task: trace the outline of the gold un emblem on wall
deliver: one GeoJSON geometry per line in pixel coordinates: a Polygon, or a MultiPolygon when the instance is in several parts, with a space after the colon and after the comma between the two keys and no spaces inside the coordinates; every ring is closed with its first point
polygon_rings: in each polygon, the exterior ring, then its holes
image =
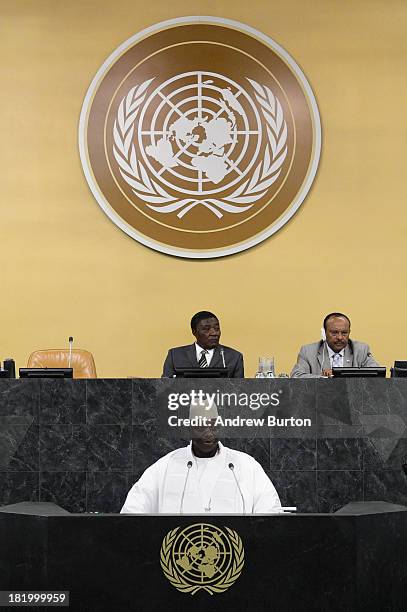
{"type": "Polygon", "coordinates": [[[208,523],[198,523],[181,530],[176,528],[167,534],[162,543],[160,558],[161,565],[165,576],[175,588],[182,592],[194,595],[201,589],[211,594],[224,592],[235,582],[242,572],[244,561],[244,551],[241,539],[235,531],[226,527],[222,529],[208,523]]]}
{"type": "Polygon", "coordinates": [[[79,132],[81,161],[87,181],[98,203],[115,224],[140,243],[167,254],[191,258],[219,257],[242,251],[263,241],[283,226],[299,208],[310,189],[317,170],[321,145],[321,127],[316,101],[304,74],[286,51],[270,38],[246,25],[225,19],[209,17],[184,17],[157,24],[135,35],[115,50],[98,71],[86,95],[81,114],[79,132]]]}

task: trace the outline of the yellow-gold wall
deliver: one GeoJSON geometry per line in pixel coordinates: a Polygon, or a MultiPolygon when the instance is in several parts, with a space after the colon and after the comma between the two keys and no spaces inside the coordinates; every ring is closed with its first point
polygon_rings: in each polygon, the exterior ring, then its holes
{"type": "Polygon", "coordinates": [[[307,3],[302,0],[200,0],[145,1],[135,0],[0,0],[1,87],[0,204],[1,289],[0,360],[12,355],[22,367],[33,349],[65,346],[69,335],[75,336],[75,345],[93,351],[99,376],[159,377],[167,348],[190,342],[189,319],[199,309],[213,310],[221,319],[224,343],[245,353],[246,375],[253,376],[259,354],[274,354],[278,371],[289,371],[301,344],[318,340],[322,316],[333,309],[343,311],[351,316],[353,337],[370,343],[374,356],[387,366],[396,358],[407,358],[406,285],[407,180],[407,2],[403,0],[316,0],[307,3]],[[95,201],[83,175],[78,152],[78,121],[85,93],[98,68],[119,44],[143,28],[165,19],[196,14],[236,19],[264,32],[284,47],[300,65],[313,88],[321,114],[323,135],[321,160],[315,183],[300,210],[282,230],[258,246],[235,256],[207,261],[184,260],[154,252],[128,237],[111,222],[95,201]]]}

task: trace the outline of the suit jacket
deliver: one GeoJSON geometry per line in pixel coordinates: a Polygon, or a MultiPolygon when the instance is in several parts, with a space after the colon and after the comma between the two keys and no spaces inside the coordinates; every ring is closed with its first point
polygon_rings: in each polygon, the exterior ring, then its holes
{"type": "MultiPolygon", "coordinates": [[[[162,377],[173,377],[175,374],[175,368],[189,368],[191,367],[198,368],[199,366],[196,356],[195,342],[194,344],[170,349],[164,363],[162,377]]],[[[225,364],[228,369],[228,378],[244,378],[244,372],[243,355],[239,352],[229,347],[220,345],[215,348],[212,359],[210,363],[210,367],[223,367],[223,360],[219,349],[223,347],[225,364]]]]}
{"type": "MultiPolygon", "coordinates": [[[[302,346],[298,355],[296,364],[291,373],[291,377],[306,377],[319,376],[322,374],[322,370],[331,368],[328,351],[323,341],[318,342],[302,346]]],[[[378,367],[379,365],[373,357],[367,344],[361,342],[349,340],[344,352],[344,356],[343,367],[378,367]]]]}

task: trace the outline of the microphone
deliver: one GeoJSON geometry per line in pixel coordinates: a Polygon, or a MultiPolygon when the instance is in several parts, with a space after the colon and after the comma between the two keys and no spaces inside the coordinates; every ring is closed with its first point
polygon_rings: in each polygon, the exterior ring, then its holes
{"type": "Polygon", "coordinates": [[[329,355],[326,346],[326,332],[324,327],[322,327],[320,331],[321,335],[321,338],[323,342],[322,360],[321,363],[321,371],[320,375],[322,376],[324,363],[324,354],[326,353],[329,362],[329,355]]]}
{"type": "Polygon", "coordinates": [[[192,467],[192,462],[190,459],[187,464],[187,472],[186,476],[182,493],[181,501],[180,506],[180,514],[183,514],[183,504],[186,488],[189,475],[191,467],[192,467]]]}
{"type": "Polygon", "coordinates": [[[323,372],[324,366],[324,354],[326,354],[328,362],[329,360],[329,354],[326,347],[326,340],[324,340],[323,343],[323,349],[321,367],[321,377],[323,372]]]}
{"type": "Polygon", "coordinates": [[[220,348],[220,352],[222,357],[223,367],[226,368],[226,365],[224,355],[224,349],[222,348],[220,348]]]}
{"type": "Polygon", "coordinates": [[[69,338],[69,351],[68,364],[68,368],[71,368],[72,352],[73,337],[71,335],[69,338]]]}
{"type": "Polygon", "coordinates": [[[246,514],[245,509],[245,503],[243,494],[235,473],[234,470],[234,465],[233,463],[229,463],[228,466],[229,468],[232,472],[242,500],[243,510],[243,514],[246,514]]]}

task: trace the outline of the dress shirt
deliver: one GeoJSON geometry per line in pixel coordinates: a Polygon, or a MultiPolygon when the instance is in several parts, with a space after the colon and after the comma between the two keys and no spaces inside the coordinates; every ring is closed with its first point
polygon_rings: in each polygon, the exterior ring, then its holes
{"type": "Polygon", "coordinates": [[[199,363],[201,356],[203,350],[206,350],[205,356],[209,368],[213,355],[214,351],[214,349],[204,349],[196,343],[195,342],[196,354],[198,363],[199,363]]]}
{"type": "Polygon", "coordinates": [[[344,353],[344,349],[342,349],[339,353],[335,353],[329,346],[327,343],[327,348],[331,366],[331,368],[334,367],[343,367],[344,353]],[[339,355],[340,358],[336,366],[333,365],[333,360],[335,355],[339,355]]]}

